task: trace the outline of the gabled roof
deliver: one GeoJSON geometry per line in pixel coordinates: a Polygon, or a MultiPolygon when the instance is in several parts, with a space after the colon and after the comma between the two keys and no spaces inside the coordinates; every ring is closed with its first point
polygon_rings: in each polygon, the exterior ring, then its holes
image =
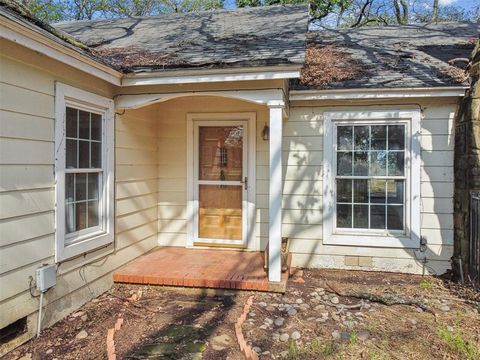
{"type": "Polygon", "coordinates": [[[304,5],[291,5],[225,10],[207,11],[192,13],[168,14],[151,17],[138,17],[107,20],[77,21],[58,23],[54,26],[86,44],[105,60],[115,67],[124,71],[143,71],[163,69],[208,68],[217,68],[249,66],[302,65],[304,61],[308,20],[308,7],[304,5]]]}
{"type": "Polygon", "coordinates": [[[297,89],[313,89],[398,88],[450,86],[466,84],[465,62],[457,61],[449,64],[450,60],[457,58],[469,58],[480,31],[480,24],[466,23],[445,23],[398,26],[364,27],[351,29],[323,30],[309,34],[306,62],[300,80],[292,80],[292,88],[297,89]]]}

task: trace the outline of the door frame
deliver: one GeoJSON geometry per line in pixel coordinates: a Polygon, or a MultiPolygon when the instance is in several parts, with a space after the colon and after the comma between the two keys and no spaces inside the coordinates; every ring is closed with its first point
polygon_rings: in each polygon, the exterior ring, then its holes
{"type": "Polygon", "coordinates": [[[244,207],[246,222],[245,220],[246,228],[242,230],[246,237],[245,242],[240,245],[233,245],[218,243],[214,243],[210,246],[225,247],[239,247],[247,249],[254,250],[255,244],[256,182],[256,112],[240,112],[238,113],[188,113],[187,116],[187,220],[187,247],[201,248],[203,246],[194,245],[197,225],[195,221],[198,207],[198,200],[196,199],[195,182],[195,172],[198,168],[195,161],[196,157],[195,146],[198,146],[198,141],[195,137],[195,122],[208,123],[210,120],[212,125],[230,121],[247,122],[248,126],[246,137],[247,141],[245,145],[247,157],[247,176],[248,178],[246,195],[247,195],[246,203],[244,207]]]}

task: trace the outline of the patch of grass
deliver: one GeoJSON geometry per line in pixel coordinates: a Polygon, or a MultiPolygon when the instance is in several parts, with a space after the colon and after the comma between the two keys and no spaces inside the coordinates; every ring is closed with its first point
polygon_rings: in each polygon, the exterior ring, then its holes
{"type": "Polygon", "coordinates": [[[419,287],[423,289],[427,289],[431,287],[434,284],[430,281],[426,280],[422,280],[421,282],[420,280],[419,287]]]}
{"type": "Polygon", "coordinates": [[[376,320],[372,320],[367,324],[366,329],[367,330],[371,333],[375,333],[378,329],[378,322],[376,320]]]}
{"type": "Polygon", "coordinates": [[[376,348],[369,348],[367,354],[367,358],[370,360],[390,360],[391,358],[386,352],[380,349],[376,348]]]}
{"type": "Polygon", "coordinates": [[[328,341],[322,344],[318,339],[314,339],[312,342],[303,346],[299,347],[296,341],[291,340],[289,345],[288,352],[288,359],[292,360],[309,359],[315,359],[328,357],[334,354],[336,350],[335,345],[333,341],[328,341]]]}
{"type": "Polygon", "coordinates": [[[352,345],[357,343],[358,341],[358,335],[356,330],[353,330],[349,335],[349,343],[352,344],[352,345]]]}
{"type": "Polygon", "coordinates": [[[463,336],[459,331],[450,331],[444,324],[437,329],[437,335],[444,344],[448,346],[450,350],[468,360],[480,360],[480,344],[475,344],[472,339],[466,340],[463,336]]]}

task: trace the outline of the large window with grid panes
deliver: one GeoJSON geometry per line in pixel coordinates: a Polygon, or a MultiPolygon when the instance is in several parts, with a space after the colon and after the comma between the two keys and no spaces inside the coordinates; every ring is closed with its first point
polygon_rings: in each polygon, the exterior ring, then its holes
{"type": "Polygon", "coordinates": [[[112,100],[62,84],[56,83],[56,175],[57,185],[56,222],[57,226],[56,257],[58,262],[107,245],[113,242],[113,151],[112,147],[113,139],[113,107],[112,100]]]}
{"type": "Polygon", "coordinates": [[[330,144],[325,155],[326,166],[325,187],[330,190],[325,195],[326,225],[329,229],[327,236],[335,238],[341,242],[355,243],[355,237],[367,245],[375,244],[375,240],[382,244],[390,239],[401,240],[391,242],[396,244],[401,243],[412,244],[407,240],[418,237],[411,225],[416,225],[416,220],[412,222],[412,214],[416,214],[416,209],[411,208],[418,202],[411,197],[419,186],[419,178],[412,177],[413,171],[417,171],[419,154],[413,153],[412,141],[417,142],[412,136],[412,125],[416,129],[419,124],[413,124],[414,115],[410,112],[395,116],[395,112],[373,115],[366,112],[351,112],[350,116],[338,115],[327,116],[325,141],[330,144]]]}

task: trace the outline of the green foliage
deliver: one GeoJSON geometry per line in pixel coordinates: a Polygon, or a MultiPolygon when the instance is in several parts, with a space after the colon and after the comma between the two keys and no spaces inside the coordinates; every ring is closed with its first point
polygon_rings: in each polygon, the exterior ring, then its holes
{"type": "Polygon", "coordinates": [[[461,356],[467,360],[480,360],[480,344],[475,344],[473,339],[465,340],[463,336],[460,332],[456,331],[450,331],[444,324],[437,329],[437,335],[450,349],[452,351],[461,356]]]}
{"type": "Polygon", "coordinates": [[[354,329],[349,335],[349,343],[353,345],[357,343],[358,341],[358,335],[356,331],[354,329]]]}
{"type": "MultiPolygon", "coordinates": [[[[335,11],[341,11],[352,6],[354,0],[308,0],[308,1],[310,8],[310,13],[311,21],[316,21],[326,17],[326,16],[335,11]]],[[[307,0],[236,0],[236,5],[239,7],[249,7],[264,6],[275,5],[298,4],[306,3],[307,0]]]]}
{"type": "Polygon", "coordinates": [[[310,343],[300,347],[298,345],[294,340],[290,341],[288,352],[288,359],[292,360],[307,359],[316,359],[328,357],[335,353],[335,345],[333,341],[329,341],[322,343],[317,339],[315,339],[310,343]]]}
{"type": "Polygon", "coordinates": [[[431,287],[433,285],[432,282],[431,282],[427,280],[422,280],[421,282],[420,280],[419,287],[423,289],[427,289],[431,287]]]}
{"type": "Polygon", "coordinates": [[[63,20],[66,9],[64,4],[47,0],[34,0],[26,3],[27,8],[38,18],[43,21],[48,23],[55,22],[63,20]]]}

